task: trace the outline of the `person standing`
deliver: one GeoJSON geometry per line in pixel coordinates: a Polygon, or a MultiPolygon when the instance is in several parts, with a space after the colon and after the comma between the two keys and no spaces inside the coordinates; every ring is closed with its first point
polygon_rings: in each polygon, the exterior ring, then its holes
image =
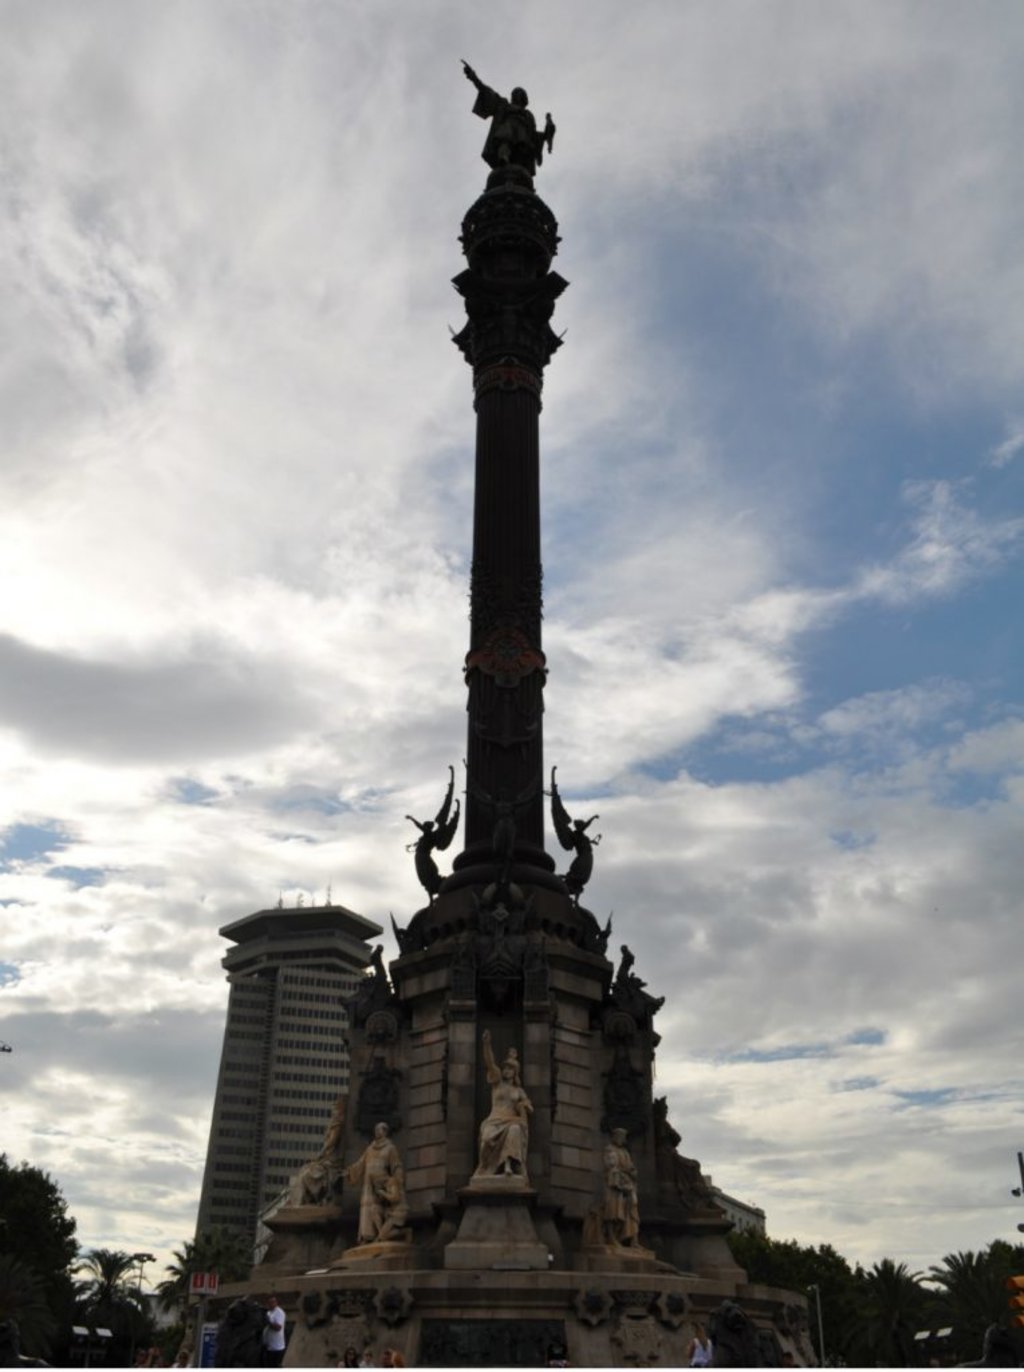
{"type": "Polygon", "coordinates": [[[286,1345],[285,1331],[286,1317],[284,1310],[280,1307],[276,1295],[270,1294],[267,1303],[263,1336],[263,1366],[276,1367],[281,1366],[286,1345]]]}
{"type": "Polygon", "coordinates": [[[689,1367],[707,1367],[711,1365],[712,1351],[711,1343],[702,1324],[696,1323],[694,1332],[694,1336],[689,1346],[689,1367]]]}

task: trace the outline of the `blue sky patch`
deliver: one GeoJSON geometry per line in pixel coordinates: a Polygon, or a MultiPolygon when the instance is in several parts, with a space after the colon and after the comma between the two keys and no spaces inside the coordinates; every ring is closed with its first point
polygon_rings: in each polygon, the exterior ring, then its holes
{"type": "Polygon", "coordinates": [[[310,786],[302,786],[293,788],[285,794],[275,799],[269,808],[275,811],[282,812],[305,810],[330,816],[348,812],[353,808],[334,792],[310,786]]]}
{"type": "Polygon", "coordinates": [[[170,799],[179,803],[190,805],[203,805],[208,804],[218,798],[219,792],[199,782],[187,777],[180,777],[171,779],[168,790],[168,794],[170,799]]]}
{"type": "Polygon", "coordinates": [[[16,984],[21,978],[21,974],[19,968],[14,964],[6,962],[0,961],[0,987],[4,987],[16,984]]]}
{"type": "Polygon", "coordinates": [[[69,838],[63,826],[58,821],[49,821],[39,825],[23,823],[13,824],[0,835],[0,866],[18,862],[30,862],[67,847],[69,838]]]}
{"type": "Polygon", "coordinates": [[[923,1107],[927,1108],[943,1106],[956,1098],[957,1092],[952,1088],[940,1088],[911,1091],[897,1091],[893,1093],[899,1102],[895,1108],[900,1109],[915,1107],[923,1107]]]}
{"type": "Polygon", "coordinates": [[[104,883],[107,874],[105,869],[93,867],[80,867],[72,865],[58,865],[50,868],[46,873],[47,877],[66,881],[78,888],[101,885],[104,883]]]}
{"type": "Polygon", "coordinates": [[[886,1031],[875,1027],[868,1026],[853,1032],[843,1039],[844,1044],[854,1046],[877,1046],[885,1043],[888,1036],[886,1031]]]}
{"type": "Polygon", "coordinates": [[[879,1078],[872,1076],[856,1076],[834,1083],[831,1089],[837,1093],[842,1093],[876,1089],[880,1084],[879,1078]]]}
{"type": "Polygon", "coordinates": [[[848,851],[854,851],[870,847],[876,840],[876,835],[872,833],[858,833],[851,830],[831,831],[828,838],[838,847],[848,851]]]}
{"type": "Polygon", "coordinates": [[[773,1049],[756,1049],[752,1048],[727,1056],[725,1061],[736,1063],[750,1062],[757,1063],[766,1063],[790,1060],[827,1058],[835,1054],[831,1044],[817,1043],[784,1045],[773,1049]]]}

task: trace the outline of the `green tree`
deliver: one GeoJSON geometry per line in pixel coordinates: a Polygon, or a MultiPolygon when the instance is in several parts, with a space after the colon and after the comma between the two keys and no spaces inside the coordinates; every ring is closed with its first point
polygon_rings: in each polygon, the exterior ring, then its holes
{"type": "Polygon", "coordinates": [[[90,1251],[75,1270],[86,1273],[85,1279],[78,1282],[76,1308],[85,1323],[93,1327],[108,1327],[113,1333],[112,1345],[107,1354],[107,1362],[128,1365],[134,1347],[150,1340],[152,1323],[140,1299],[137,1284],[137,1268],[132,1254],[118,1250],[97,1248],[90,1251]]]}
{"type": "Polygon", "coordinates": [[[815,1297],[807,1293],[811,1286],[818,1286],[821,1303],[826,1355],[829,1360],[839,1358],[852,1365],[859,1360],[855,1354],[862,1333],[858,1310],[858,1292],[855,1274],[846,1259],[830,1245],[803,1246],[792,1240],[777,1240],[752,1231],[729,1234],[728,1241],[736,1260],[747,1272],[749,1282],[790,1290],[808,1298],[809,1325],[813,1344],[817,1348],[819,1338],[815,1297]]]}
{"type": "Polygon", "coordinates": [[[860,1274],[861,1299],[860,1303],[864,1337],[869,1355],[864,1361],[883,1366],[911,1366],[914,1360],[916,1332],[927,1325],[928,1294],[921,1285],[921,1273],[911,1273],[903,1262],[898,1264],[884,1257],[867,1272],[860,1274]]]}
{"type": "Polygon", "coordinates": [[[237,1281],[247,1278],[252,1266],[252,1243],[236,1231],[223,1226],[214,1226],[193,1241],[186,1241],[180,1249],[172,1251],[173,1261],[164,1268],[169,1275],[155,1287],[165,1308],[176,1308],[183,1312],[187,1304],[190,1277],[193,1272],[216,1272],[221,1282],[237,1281]]]}
{"type": "Polygon", "coordinates": [[[931,1266],[926,1280],[936,1288],[935,1301],[943,1323],[953,1327],[953,1350],[958,1360],[972,1360],[980,1356],[985,1331],[990,1324],[1007,1324],[1007,1306],[1006,1277],[1024,1273],[1024,1247],[996,1240],[988,1248],[977,1253],[970,1251],[947,1254],[940,1264],[931,1266]]]}
{"type": "Polygon", "coordinates": [[[77,1252],[75,1237],[76,1221],[67,1214],[66,1202],[58,1186],[47,1173],[24,1162],[15,1168],[11,1166],[5,1154],[0,1154],[0,1252],[7,1253],[33,1269],[45,1282],[52,1274],[67,1274],[77,1252]]]}
{"type": "Polygon", "coordinates": [[[70,1268],[77,1252],[75,1220],[67,1214],[67,1203],[59,1188],[49,1174],[25,1162],[13,1167],[5,1154],[0,1154],[0,1256],[4,1261],[4,1307],[7,1317],[18,1321],[24,1354],[45,1359],[70,1325],[71,1289],[70,1268]],[[39,1308],[41,1300],[50,1318],[44,1318],[39,1308]]]}
{"type": "Polygon", "coordinates": [[[31,1357],[40,1357],[44,1351],[49,1353],[57,1328],[57,1319],[48,1299],[45,1284],[33,1269],[7,1254],[0,1254],[0,1321],[14,1320],[18,1327],[22,1353],[31,1357]]]}

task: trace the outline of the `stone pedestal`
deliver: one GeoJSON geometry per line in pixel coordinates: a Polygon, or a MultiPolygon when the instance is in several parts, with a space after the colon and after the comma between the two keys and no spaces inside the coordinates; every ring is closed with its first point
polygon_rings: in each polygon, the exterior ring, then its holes
{"type": "Polygon", "coordinates": [[[407,1241],[396,1242],[369,1243],[347,1248],[330,1265],[330,1271],[362,1271],[370,1268],[383,1271],[412,1269],[418,1265],[416,1251],[412,1243],[407,1241]]]}
{"type": "Polygon", "coordinates": [[[457,1193],[464,1211],[456,1236],[444,1249],[444,1267],[448,1270],[547,1271],[550,1265],[548,1246],[538,1238],[531,1213],[537,1192],[523,1186],[518,1178],[481,1179],[457,1193]]]}
{"type": "Polygon", "coordinates": [[[574,1270],[583,1272],[624,1273],[662,1272],[676,1274],[670,1265],[659,1260],[654,1252],[640,1246],[627,1247],[608,1244],[600,1247],[594,1246],[583,1247],[575,1254],[572,1265],[574,1270]]]}
{"type": "MultiPolygon", "coordinates": [[[[548,1345],[562,1342],[574,1367],[684,1367],[697,1321],[706,1325],[725,1299],[736,1300],[772,1342],[776,1361],[789,1351],[798,1365],[813,1365],[814,1356],[808,1333],[806,1299],[795,1294],[761,1287],[660,1272],[585,1273],[568,1271],[439,1270],[435,1268],[384,1274],[371,1268],[302,1275],[276,1283],[292,1332],[285,1358],[285,1367],[334,1367],[349,1345],[371,1350],[378,1365],[385,1347],[399,1350],[410,1367],[544,1366],[548,1345]]],[[[234,1297],[267,1291],[265,1277],[223,1287],[213,1306],[213,1316],[218,1319],[234,1297]]]]}
{"type": "Polygon", "coordinates": [[[276,1272],[289,1274],[328,1267],[336,1245],[339,1224],[342,1212],[337,1205],[300,1205],[283,1207],[264,1221],[273,1235],[260,1269],[270,1276],[276,1272]]]}

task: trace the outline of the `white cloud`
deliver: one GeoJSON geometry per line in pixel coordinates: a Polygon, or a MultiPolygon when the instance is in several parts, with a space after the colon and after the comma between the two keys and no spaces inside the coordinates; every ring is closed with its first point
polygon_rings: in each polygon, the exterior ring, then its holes
{"type": "Polygon", "coordinates": [[[967,703],[967,692],[961,683],[939,681],[915,685],[899,690],[875,692],[844,702],[822,714],[819,723],[824,731],[842,740],[854,739],[862,745],[869,736],[882,741],[898,739],[905,735],[912,736],[921,727],[944,719],[950,710],[967,703]]]}
{"type": "Polygon", "coordinates": [[[921,596],[950,594],[967,581],[985,573],[1016,552],[1024,535],[1024,519],[1018,517],[985,519],[958,499],[958,491],[947,481],[906,483],[902,494],[914,513],[914,538],[890,564],[864,570],[859,589],[861,595],[899,604],[921,596]]]}
{"type": "Polygon", "coordinates": [[[989,460],[992,466],[999,468],[1007,466],[1024,447],[1024,426],[1016,421],[1008,428],[1007,437],[989,451],[989,460]]]}

